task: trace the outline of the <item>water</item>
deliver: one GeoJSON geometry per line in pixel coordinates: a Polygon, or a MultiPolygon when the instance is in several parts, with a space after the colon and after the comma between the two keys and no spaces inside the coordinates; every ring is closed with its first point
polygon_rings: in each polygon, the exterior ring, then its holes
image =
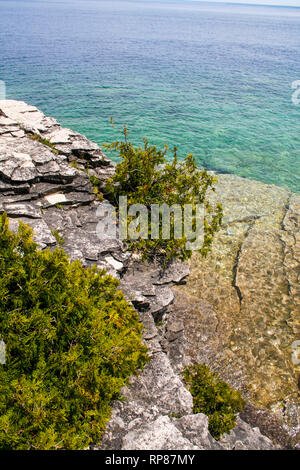
{"type": "Polygon", "coordinates": [[[131,140],[138,144],[144,135],[157,145],[178,145],[180,157],[192,151],[200,165],[222,172],[228,172],[269,183],[274,183],[300,193],[300,106],[293,105],[291,83],[300,79],[300,8],[284,8],[202,4],[187,1],[169,2],[97,0],[64,0],[26,1],[0,0],[0,80],[5,80],[8,98],[20,99],[40,107],[46,114],[54,116],[64,125],[85,134],[99,144],[119,138],[119,127],[127,122],[131,140]],[[117,125],[113,130],[109,123],[110,116],[114,117],[117,125]]]}

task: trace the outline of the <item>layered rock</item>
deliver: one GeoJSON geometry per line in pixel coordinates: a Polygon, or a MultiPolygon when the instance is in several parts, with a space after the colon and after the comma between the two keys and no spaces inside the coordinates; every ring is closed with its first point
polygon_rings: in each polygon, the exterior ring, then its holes
{"type": "MultiPolygon", "coordinates": [[[[125,401],[116,403],[113,408],[113,415],[100,446],[96,443],[92,448],[109,449],[272,449],[273,443],[258,430],[239,418],[235,430],[217,443],[208,432],[207,416],[192,414],[192,397],[181,381],[180,370],[189,357],[185,357],[184,337],[190,336],[186,344],[194,344],[188,321],[191,315],[180,316],[172,286],[185,282],[190,268],[180,263],[174,263],[164,272],[156,265],[143,263],[134,255],[127,251],[117,236],[111,239],[99,239],[96,228],[99,221],[96,210],[102,204],[92,183],[94,177],[103,182],[114,170],[114,165],[102,153],[98,146],[76,132],[61,127],[55,119],[46,117],[39,109],[21,102],[6,100],[0,102],[0,212],[7,212],[12,229],[16,230],[20,220],[33,228],[35,238],[41,249],[52,248],[63,242],[63,247],[72,259],[79,259],[86,267],[93,264],[105,269],[120,280],[121,288],[138,311],[145,327],[144,340],[149,349],[150,361],[141,375],[132,379],[130,387],[123,390],[125,401]]],[[[218,328],[213,307],[208,304],[206,318],[212,329],[218,328]]],[[[290,258],[296,256],[292,239],[287,237],[285,247],[290,258]]],[[[295,275],[293,269],[286,267],[290,281],[291,289],[296,289],[294,283],[295,275]]],[[[293,217],[285,216],[286,232],[293,226],[293,217]]],[[[234,303],[237,292],[236,288],[231,295],[234,303]]],[[[199,353],[203,352],[200,346],[199,353]]]]}

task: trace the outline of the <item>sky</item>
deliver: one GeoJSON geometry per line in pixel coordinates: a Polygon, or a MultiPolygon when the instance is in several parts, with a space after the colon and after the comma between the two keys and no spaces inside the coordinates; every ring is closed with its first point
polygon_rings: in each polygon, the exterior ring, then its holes
{"type": "Polygon", "coordinates": [[[300,0],[204,0],[202,1],[210,2],[214,3],[214,2],[218,1],[226,3],[237,3],[242,4],[240,3],[251,4],[274,5],[283,6],[291,6],[300,7],[300,0]]]}

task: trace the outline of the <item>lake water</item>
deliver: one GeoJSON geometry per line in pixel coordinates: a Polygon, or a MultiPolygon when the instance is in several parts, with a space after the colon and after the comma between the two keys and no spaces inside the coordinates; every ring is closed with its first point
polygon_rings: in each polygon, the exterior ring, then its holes
{"type": "Polygon", "coordinates": [[[125,122],[128,126],[131,140],[138,144],[144,135],[157,145],[178,145],[180,157],[192,151],[199,163],[209,169],[231,173],[287,187],[300,193],[300,106],[293,105],[291,83],[300,79],[300,9],[227,5],[213,5],[184,1],[173,2],[80,0],[15,1],[0,0],[0,79],[6,82],[7,98],[20,99],[39,107],[47,114],[55,117],[64,125],[85,134],[91,139],[101,144],[119,137],[119,129],[125,122]],[[113,130],[109,123],[110,116],[114,117],[116,126],[113,130]]]}

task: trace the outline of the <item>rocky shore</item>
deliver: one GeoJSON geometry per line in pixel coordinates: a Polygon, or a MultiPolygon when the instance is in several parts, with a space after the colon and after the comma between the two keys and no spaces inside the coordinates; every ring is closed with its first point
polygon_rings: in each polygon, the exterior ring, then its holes
{"type": "Polygon", "coordinates": [[[297,446],[299,421],[298,370],[291,362],[291,344],[299,338],[299,231],[300,203],[299,196],[282,189],[228,175],[220,175],[216,192],[210,196],[223,202],[225,215],[223,227],[217,238],[211,255],[205,260],[194,256],[189,265],[175,262],[164,272],[155,264],[147,264],[126,250],[118,238],[99,241],[95,230],[99,219],[96,214],[100,201],[93,186],[93,177],[103,181],[114,172],[114,165],[101,151],[98,146],[76,132],[61,127],[55,119],[46,116],[35,107],[13,100],[0,101],[0,212],[7,212],[12,228],[16,229],[19,219],[33,228],[36,240],[41,249],[56,247],[59,241],[72,259],[80,259],[85,266],[95,264],[119,279],[121,288],[138,311],[145,328],[144,340],[148,347],[151,360],[141,375],[132,379],[131,385],[124,391],[125,401],[114,404],[113,414],[101,443],[94,443],[93,449],[263,449],[297,446]],[[192,415],[192,397],[182,383],[180,373],[182,366],[194,359],[208,364],[230,383],[241,390],[249,403],[232,432],[217,442],[209,435],[206,415],[192,415]],[[265,407],[274,408],[275,413],[266,412],[265,407]]]}

